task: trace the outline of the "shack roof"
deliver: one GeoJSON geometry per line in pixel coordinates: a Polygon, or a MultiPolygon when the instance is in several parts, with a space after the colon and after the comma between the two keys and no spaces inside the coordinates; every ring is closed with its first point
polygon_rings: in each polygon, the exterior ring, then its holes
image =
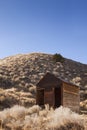
{"type": "Polygon", "coordinates": [[[58,85],[60,87],[62,83],[65,83],[73,86],[80,87],[70,82],[64,80],[59,77],[56,77],[55,75],[48,72],[43,76],[43,78],[37,83],[36,87],[37,86],[38,89],[39,87],[42,88],[49,87],[54,87],[58,85]],[[52,86],[50,86],[50,85],[51,85],[52,86]]]}

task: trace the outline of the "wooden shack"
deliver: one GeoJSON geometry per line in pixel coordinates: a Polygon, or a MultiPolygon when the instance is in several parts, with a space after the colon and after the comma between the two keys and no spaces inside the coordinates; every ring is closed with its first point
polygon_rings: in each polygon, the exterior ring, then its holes
{"type": "Polygon", "coordinates": [[[41,105],[39,106],[44,106],[46,104],[50,104],[48,105],[55,108],[58,107],[62,105],[62,106],[67,107],[74,111],[78,112],[79,110],[79,104],[80,100],[79,91],[79,87],[71,83],[65,81],[61,79],[56,77],[55,75],[48,73],[39,81],[39,83],[37,85],[36,91],[37,89],[36,100],[36,104],[41,105]]]}

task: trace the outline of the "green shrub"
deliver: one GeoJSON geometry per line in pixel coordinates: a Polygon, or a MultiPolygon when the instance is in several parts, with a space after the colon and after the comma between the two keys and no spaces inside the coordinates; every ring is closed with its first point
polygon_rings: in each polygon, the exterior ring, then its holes
{"type": "Polygon", "coordinates": [[[63,63],[64,62],[64,58],[61,54],[57,54],[57,53],[53,55],[53,59],[55,62],[59,62],[63,63]]]}

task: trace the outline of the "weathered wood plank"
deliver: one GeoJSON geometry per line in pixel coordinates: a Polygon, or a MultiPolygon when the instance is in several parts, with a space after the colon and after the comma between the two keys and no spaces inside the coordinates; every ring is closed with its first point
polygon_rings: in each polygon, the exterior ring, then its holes
{"type": "Polygon", "coordinates": [[[48,105],[53,106],[54,102],[54,94],[52,89],[48,91],[45,90],[44,95],[44,104],[50,104],[48,105]]]}
{"type": "Polygon", "coordinates": [[[78,96],[78,93],[73,92],[68,90],[63,90],[63,92],[73,94],[78,96]]]}
{"type": "Polygon", "coordinates": [[[67,90],[71,92],[78,93],[79,91],[79,87],[72,85],[66,84],[68,83],[63,83],[63,90],[67,90]]]}
{"type": "Polygon", "coordinates": [[[71,110],[75,111],[79,111],[79,99],[80,101],[79,97],[79,93],[78,95],[74,94],[76,95],[70,93],[64,92],[63,93],[63,106],[71,108],[71,110]]]}

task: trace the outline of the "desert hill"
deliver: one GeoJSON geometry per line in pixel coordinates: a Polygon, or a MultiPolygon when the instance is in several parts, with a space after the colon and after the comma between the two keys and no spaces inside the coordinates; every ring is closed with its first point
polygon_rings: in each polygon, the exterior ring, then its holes
{"type": "MultiPolygon", "coordinates": [[[[34,53],[30,53],[32,54],[21,54],[4,58],[0,60],[0,99],[1,109],[3,109],[5,107],[9,107],[15,104],[21,104],[27,106],[35,104],[36,84],[44,75],[46,72],[50,72],[54,74],[58,77],[60,77],[65,80],[73,83],[80,86],[80,93],[82,102],[84,99],[85,105],[87,102],[86,100],[87,96],[87,65],[68,59],[64,58],[64,61],[62,62],[59,61],[55,62],[52,54],[34,53]]],[[[82,106],[84,105],[82,104],[81,104],[82,106]]]]}

